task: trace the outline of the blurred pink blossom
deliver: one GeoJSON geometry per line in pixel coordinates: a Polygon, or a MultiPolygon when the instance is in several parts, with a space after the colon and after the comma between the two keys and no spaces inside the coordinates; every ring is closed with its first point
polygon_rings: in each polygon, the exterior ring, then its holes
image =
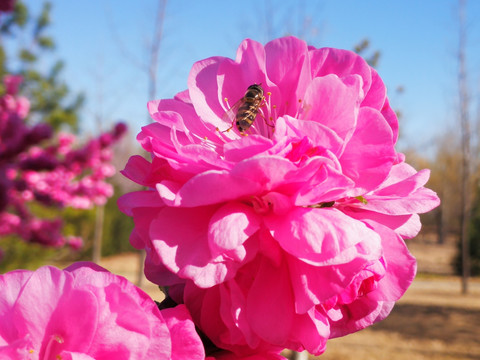
{"type": "Polygon", "coordinates": [[[241,356],[285,348],[319,354],[324,351],[327,339],[359,330],[385,318],[413,280],[417,264],[402,239],[414,237],[420,229],[419,213],[428,212],[440,204],[436,194],[424,186],[429,176],[429,170],[417,171],[405,163],[403,155],[394,150],[398,135],[398,120],[387,99],[385,86],[376,71],[354,52],[329,48],[317,49],[294,37],[284,37],[263,45],[247,39],[238,48],[236,60],[216,56],[197,62],[191,69],[187,89],[172,99],[153,101],[147,104],[154,123],[143,127],[137,138],[145,150],[152,154],[151,162],[139,156],[131,157],[123,173],[133,181],[150,189],[125,195],[119,202],[121,210],[133,218],[136,225],[130,240],[133,246],[146,249],[145,273],[150,280],[162,286],[169,286],[174,300],[186,304],[199,328],[218,346],[241,356]],[[243,133],[228,116],[231,105],[253,84],[260,84],[265,94],[253,125],[243,133]]]}
{"type": "Polygon", "coordinates": [[[65,238],[67,243],[72,249],[77,250],[81,249],[83,246],[83,240],[81,237],[77,236],[69,236],[65,238]]]}
{"type": "Polygon", "coordinates": [[[105,180],[114,175],[115,169],[111,163],[113,156],[112,147],[126,131],[126,125],[119,123],[111,130],[91,139],[80,147],[74,134],[60,133],[57,139],[52,139],[53,131],[48,124],[41,123],[31,126],[24,120],[29,110],[28,100],[18,95],[19,87],[22,80],[21,76],[6,75],[4,80],[7,93],[0,97],[0,218],[15,219],[20,222],[8,222],[0,227],[0,235],[16,234],[26,240],[57,247],[67,243],[76,248],[82,242],[76,241],[68,241],[62,234],[62,224],[60,220],[43,219],[32,213],[28,204],[33,201],[46,206],[61,208],[66,207],[86,209],[105,204],[108,198],[113,195],[113,187],[105,180]],[[10,213],[13,217],[7,217],[10,213]]]}
{"type": "Polygon", "coordinates": [[[203,345],[196,331],[187,309],[184,305],[160,311],[153,300],[149,296],[122,277],[112,274],[92,263],[77,263],[62,271],[48,265],[35,271],[17,270],[0,276],[1,295],[0,300],[0,358],[5,359],[126,359],[189,359],[205,360],[203,345]]]}
{"type": "Polygon", "coordinates": [[[14,5],[15,7],[16,0],[0,0],[0,12],[12,12],[14,9],[14,5]]]}

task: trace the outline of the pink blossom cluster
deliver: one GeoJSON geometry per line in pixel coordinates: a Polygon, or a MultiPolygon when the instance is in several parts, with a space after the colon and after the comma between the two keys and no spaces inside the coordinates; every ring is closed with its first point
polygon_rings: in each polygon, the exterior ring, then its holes
{"type": "Polygon", "coordinates": [[[0,276],[1,295],[0,308],[0,359],[21,360],[69,360],[146,359],[205,360],[204,349],[188,311],[184,305],[160,311],[154,301],[145,293],[122,277],[111,274],[104,269],[92,263],[77,263],[62,271],[54,267],[46,266],[35,271],[17,270],[0,276]]]}
{"type": "Polygon", "coordinates": [[[429,170],[414,170],[395,149],[398,133],[398,120],[388,101],[384,84],[375,70],[354,52],[329,48],[315,48],[294,37],[284,37],[263,45],[249,39],[241,43],[235,60],[223,57],[213,57],[194,63],[188,79],[188,89],[173,98],[149,102],[148,108],[154,122],[142,128],[137,140],[151,156],[151,161],[139,156],[131,157],[123,173],[129,178],[148,189],[124,195],[119,202],[120,209],[133,218],[136,225],[130,240],[134,247],[146,250],[145,273],[151,281],[168,289],[169,298],[178,304],[185,304],[198,328],[219,348],[229,350],[237,356],[255,356],[260,353],[276,353],[284,348],[321,355],[328,339],[355,332],[385,318],[412,282],[417,264],[403,241],[414,236],[420,231],[419,214],[437,207],[440,201],[434,192],[424,187],[429,177],[429,170]],[[256,90],[245,95],[252,84],[256,90]]]}
{"type": "Polygon", "coordinates": [[[13,11],[15,6],[16,0],[0,0],[0,12],[3,12],[8,13],[13,11]]]}
{"type": "Polygon", "coordinates": [[[9,75],[4,78],[6,93],[0,97],[0,236],[12,234],[17,234],[26,240],[52,246],[61,246],[67,243],[76,248],[82,245],[79,237],[63,237],[62,232],[63,223],[58,219],[51,220],[39,218],[30,211],[29,203],[34,202],[59,208],[68,207],[86,209],[103,204],[113,193],[112,186],[104,180],[114,174],[115,170],[112,164],[112,146],[126,132],[126,126],[120,122],[113,130],[90,140],[80,148],[73,148],[77,138],[70,134],[59,134],[56,140],[52,139],[53,133],[51,127],[44,123],[31,126],[24,121],[29,111],[29,101],[17,94],[22,77],[9,75]],[[50,140],[46,145],[45,140],[50,140]]]}
{"type": "Polygon", "coordinates": [[[110,273],[96,264],[85,262],[74,264],[63,270],[50,266],[41,267],[37,271],[17,270],[0,275],[0,285],[2,289],[0,298],[0,359],[17,360],[141,360],[145,359],[172,360],[279,360],[284,358],[276,353],[265,353],[244,357],[240,357],[230,352],[216,349],[212,354],[206,354],[205,346],[185,305],[178,305],[171,307],[160,306],[144,292],[122,277],[110,273]]]}

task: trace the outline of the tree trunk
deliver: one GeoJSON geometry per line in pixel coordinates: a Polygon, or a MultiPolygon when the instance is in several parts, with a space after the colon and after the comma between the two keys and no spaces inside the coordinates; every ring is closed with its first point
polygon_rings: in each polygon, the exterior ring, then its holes
{"type": "Polygon", "coordinates": [[[462,163],[461,204],[461,234],[462,256],[462,294],[468,293],[468,282],[470,274],[469,233],[468,228],[470,220],[470,168],[471,164],[470,153],[470,141],[469,104],[468,88],[465,51],[466,47],[466,23],[465,14],[466,0],[459,0],[459,50],[458,54],[459,70],[458,76],[459,96],[459,116],[461,132],[462,150],[462,163]]]}
{"type": "Polygon", "coordinates": [[[445,232],[445,225],[443,215],[442,204],[441,204],[438,209],[436,214],[437,234],[437,243],[442,246],[445,242],[445,237],[446,239],[445,232]]]}
{"type": "Polygon", "coordinates": [[[294,351],[292,354],[292,360],[308,360],[308,353],[307,351],[299,352],[294,351]]]}
{"type": "Polygon", "coordinates": [[[101,258],[102,243],[103,233],[104,220],[105,206],[97,206],[96,211],[95,229],[94,234],[93,244],[92,261],[97,264],[100,262],[101,258]]]}

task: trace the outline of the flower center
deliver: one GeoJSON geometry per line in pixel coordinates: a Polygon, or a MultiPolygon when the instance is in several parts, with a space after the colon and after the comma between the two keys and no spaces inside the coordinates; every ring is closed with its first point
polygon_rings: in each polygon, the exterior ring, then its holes
{"type": "Polygon", "coordinates": [[[251,196],[251,204],[253,208],[258,214],[265,215],[272,213],[277,215],[282,214],[290,210],[294,206],[293,202],[291,198],[283,194],[276,192],[270,192],[262,196],[251,196]]]}

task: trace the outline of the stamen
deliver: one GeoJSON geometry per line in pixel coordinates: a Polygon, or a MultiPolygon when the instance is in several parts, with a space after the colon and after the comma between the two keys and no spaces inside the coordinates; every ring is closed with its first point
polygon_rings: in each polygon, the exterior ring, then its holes
{"type": "Polygon", "coordinates": [[[53,337],[55,341],[61,344],[64,343],[64,339],[60,336],[58,335],[54,335],[54,337],[53,337]]]}
{"type": "Polygon", "coordinates": [[[229,101],[227,97],[225,97],[224,100],[226,104],[228,109],[232,108],[231,107],[229,103],[229,101]]]}
{"type": "MultiPolygon", "coordinates": [[[[45,350],[44,358],[47,359],[51,358],[53,354],[55,345],[64,343],[64,338],[59,335],[52,335],[49,340],[45,350]]],[[[60,360],[62,359],[62,358],[58,353],[55,357],[60,360]]]]}
{"type": "Polygon", "coordinates": [[[257,196],[251,196],[251,204],[255,212],[256,212],[260,214],[264,214],[268,213],[271,209],[272,205],[269,201],[266,202],[261,198],[257,196]]]}
{"type": "Polygon", "coordinates": [[[364,197],[360,195],[361,196],[356,196],[355,198],[361,202],[361,203],[365,205],[369,203],[368,202],[364,197]]]}
{"type": "MultiPolygon", "coordinates": [[[[194,134],[196,135],[194,135],[196,139],[200,139],[198,140],[200,141],[195,143],[199,143],[204,147],[216,151],[217,149],[218,144],[213,141],[209,140],[207,136],[200,137],[202,136],[198,135],[194,134]]],[[[216,130],[218,131],[218,127],[216,130]]]]}

